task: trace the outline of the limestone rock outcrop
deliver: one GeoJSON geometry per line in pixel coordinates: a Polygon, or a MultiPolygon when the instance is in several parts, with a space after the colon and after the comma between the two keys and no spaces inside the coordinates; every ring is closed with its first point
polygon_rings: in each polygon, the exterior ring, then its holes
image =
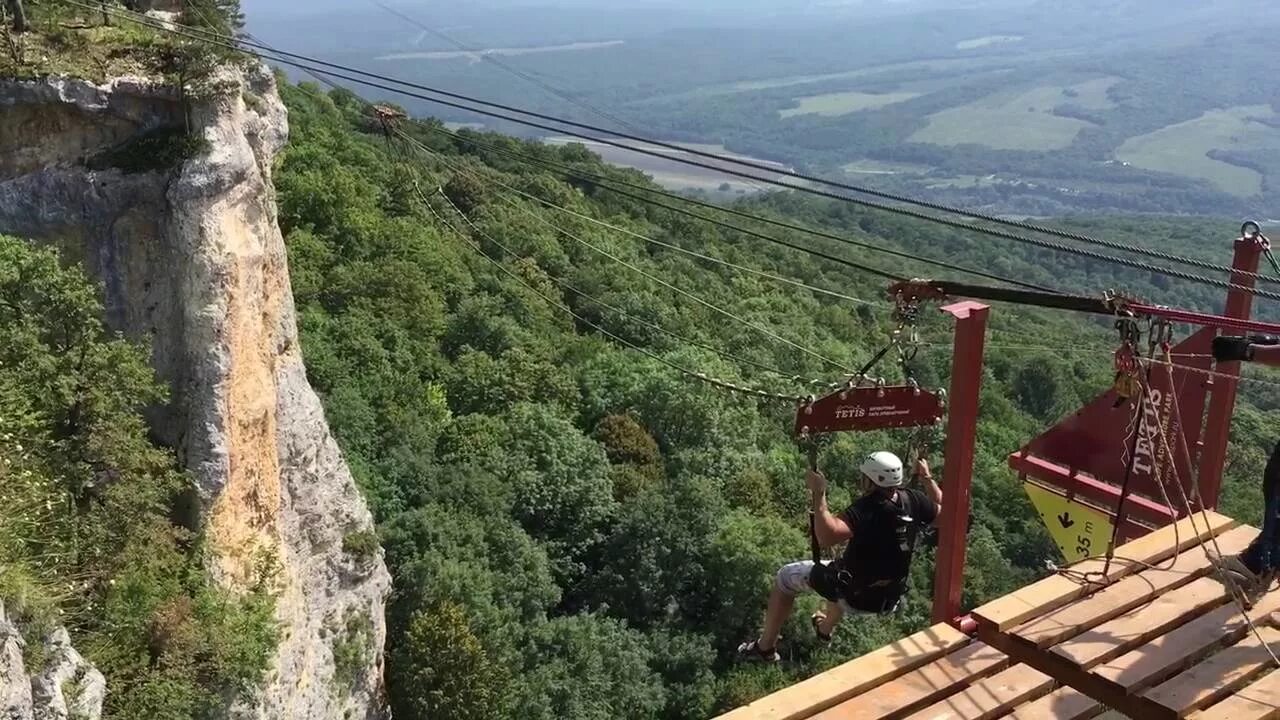
{"type": "Polygon", "coordinates": [[[0,82],[0,232],[52,244],[83,263],[103,283],[108,324],[129,337],[150,342],[153,366],[172,389],[170,403],[149,411],[154,433],[175,449],[196,480],[201,522],[215,552],[214,575],[229,588],[245,588],[259,579],[264,560],[275,566],[281,641],[269,679],[253,703],[233,710],[236,717],[354,720],[381,716],[383,607],[391,583],[381,557],[358,557],[343,550],[345,536],[372,530],[372,518],[329,431],[318,397],[309,385],[299,346],[284,243],[277,223],[271,164],[288,139],[287,115],[269,70],[258,65],[221,71],[217,96],[184,109],[171,88],[136,78],[118,78],[100,86],[76,78],[0,82]],[[169,167],[146,167],[147,157],[112,166],[148,135],[187,127],[205,142],[202,151],[169,167]],[[357,668],[348,660],[335,668],[333,647],[363,648],[357,668]]]}

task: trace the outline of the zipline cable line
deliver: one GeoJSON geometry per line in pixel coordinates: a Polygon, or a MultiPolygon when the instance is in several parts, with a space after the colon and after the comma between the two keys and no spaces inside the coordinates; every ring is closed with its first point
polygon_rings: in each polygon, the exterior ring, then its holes
{"type": "MultiPolygon", "coordinates": [[[[232,39],[233,43],[247,45],[306,62],[318,64],[367,77],[483,106],[608,135],[673,151],[678,154],[662,153],[614,143],[606,139],[538,125],[532,126],[602,142],[656,157],[736,174],[728,170],[690,161],[680,157],[682,153],[771,173],[783,175],[798,180],[879,198],[890,201],[1083,243],[1216,271],[1233,272],[1231,267],[1149,248],[1099,239],[1083,234],[1021,221],[1011,220],[990,214],[929,201],[787,170],[741,158],[723,155],[649,138],[633,133],[626,133],[478,98],[326,61],[300,54],[280,50],[251,41],[232,39]]],[[[759,177],[740,175],[748,178],[786,188],[808,192],[812,189],[759,177]]],[[[1268,282],[1280,283],[1280,278],[1254,273],[1233,271],[1237,274],[1268,282]]],[[[520,120],[465,107],[460,109],[523,124],[520,120]]],[[[979,232],[989,231],[978,226],[967,226],[979,232]]],[[[834,198],[857,202],[846,196],[830,196],[834,198]]],[[[435,102],[441,102],[430,98],[420,98],[435,102]]]]}
{"type": "MultiPolygon", "coordinates": [[[[492,183],[522,197],[576,218],[657,246],[664,247],[683,254],[777,282],[802,288],[812,292],[866,305],[889,304],[866,300],[783,276],[738,264],[647,236],[629,229],[592,217],[521,190],[501,181],[494,179],[492,183]]],[[[886,279],[900,281],[903,277],[845,259],[813,251],[816,256],[886,279]]],[[[448,162],[412,137],[397,130],[397,136],[419,149],[439,159],[457,173],[457,166],[448,162]]],[[[758,235],[764,239],[781,244],[790,248],[808,252],[808,249],[767,236],[758,235]]],[[[557,231],[563,230],[538,215],[530,215],[539,222],[550,226],[557,231]]],[[[734,227],[732,229],[747,233],[748,231],[734,227]]]]}
{"type": "MultiPolygon", "coordinates": [[[[146,25],[160,31],[178,35],[241,51],[262,59],[275,60],[287,65],[301,69],[315,76],[326,75],[330,75],[362,84],[416,97],[419,97],[411,93],[405,93],[400,90],[371,83],[337,73],[331,73],[304,65],[279,58],[249,51],[245,51],[237,44],[223,42],[219,39],[225,37],[214,33],[208,33],[218,39],[212,39],[185,32],[154,23],[150,17],[142,14],[112,9],[105,9],[88,5],[81,3],[76,0],[66,0],[69,4],[78,6],[85,9],[97,12],[102,11],[141,24],[146,25]]],[[[1254,292],[1265,297],[1270,297],[1273,295],[1264,291],[1255,291],[1249,288],[1232,284],[1221,283],[1231,288],[1243,290],[1247,292],[1254,292]]],[[[1188,366],[1176,365],[1179,367],[1213,376],[1214,375],[1220,375],[1211,371],[1204,371],[1198,368],[1188,366]]],[[[1242,380],[1264,384],[1280,386],[1280,383],[1274,383],[1260,379],[1250,378],[1241,378],[1242,380]]],[[[263,45],[270,52],[274,52],[283,55],[292,55],[294,54],[281,52],[267,46],[263,45]]],[[[1177,272],[1156,268],[1150,268],[1144,267],[1141,269],[1148,269],[1158,272],[1177,272]]],[[[990,233],[990,230],[979,228],[969,228],[981,232],[985,232],[990,233]]],[[[936,218],[926,218],[945,224],[949,222],[936,218]]],[[[326,80],[324,81],[332,87],[336,87],[332,81],[326,80]]],[[[431,98],[421,98],[431,101],[436,102],[436,100],[431,98]]],[[[769,220],[765,218],[754,218],[768,222],[769,220]]],[[[893,213],[899,210],[895,208],[889,210],[893,213]]],[[[1250,273],[1236,273],[1248,276],[1250,273]]],[[[727,210],[724,208],[716,207],[720,210],[727,210]]],[[[1198,278],[1201,280],[1209,280],[1205,278],[1198,278]]],[[[1105,256],[1101,256],[1105,259],[1110,259],[1105,256]]],[[[836,199],[844,199],[837,196],[836,199]]],[[[696,376],[698,373],[692,373],[696,376]]]]}
{"type": "MultiPolygon", "coordinates": [[[[136,17],[112,10],[108,11],[160,31],[208,42],[311,72],[323,72],[333,77],[446,106],[464,110],[552,132],[571,135],[616,146],[627,150],[764,182],[783,188],[800,191],[946,226],[1127,267],[1191,282],[1239,291],[1270,299],[1280,300],[1280,294],[1127,258],[1113,256],[1060,243],[943,218],[897,206],[847,196],[810,187],[793,185],[767,177],[724,168],[686,158],[673,157],[669,154],[626,145],[609,139],[584,135],[573,131],[425,95],[367,79],[372,78],[449,97],[456,97],[476,104],[505,109],[509,107],[372,73],[287,52],[239,39],[228,42],[216,33],[211,37],[153,23],[145,16],[136,17]],[[291,57],[357,74],[361,77],[325,70],[280,56],[291,57]],[[244,49],[245,45],[267,49],[278,56],[269,56],[244,49]]],[[[907,203],[985,220],[989,216],[922,202],[907,203]]],[[[1099,244],[1104,243],[1085,236],[1045,228],[1048,234],[1099,244]]],[[[512,108],[511,111],[576,126],[583,124],[512,108]]],[[[668,144],[664,144],[674,149],[747,165],[751,164],[668,144]]],[[[1041,232],[1040,227],[1002,220],[1000,224],[1041,232]]],[[[1257,274],[1235,271],[1235,275],[1244,275],[1271,282],[1275,279],[1257,274]]],[[[1105,246],[1132,252],[1134,247],[1111,242],[1105,246]]],[[[71,4],[96,11],[100,9],[74,0],[65,0],[71,4]]],[[[637,137],[638,140],[662,147],[663,143],[637,137]]],[[[629,136],[611,131],[603,131],[624,138],[629,136]]],[[[1216,269],[1230,270],[1224,266],[1212,266],[1216,269]]],[[[809,180],[808,176],[796,175],[800,179],[809,180]]],[[[867,192],[878,197],[885,193],[867,192]]],[[[776,170],[760,165],[771,173],[776,170]]],[[[857,193],[859,188],[847,186],[857,193]]]]}
{"type": "MultiPolygon", "coordinates": [[[[564,90],[541,78],[533,71],[527,72],[502,61],[493,54],[485,53],[480,48],[470,47],[439,29],[433,28],[412,16],[398,10],[379,0],[370,0],[374,5],[429,34],[446,42],[462,51],[475,53],[483,62],[487,62],[517,77],[538,87],[559,99],[612,122],[636,134],[644,133],[637,126],[595,105],[564,90]]],[[[758,190],[765,189],[756,183],[748,181],[751,186],[758,190]]]]}
{"type": "MultiPolygon", "coordinates": [[[[607,258],[639,275],[699,304],[708,309],[775,341],[799,351],[832,367],[852,374],[852,369],[837,361],[780,335],[775,332],[703,298],[697,294],[684,289],[632,263],[585,239],[568,232],[562,228],[557,228],[561,234],[600,255],[607,258]]],[[[430,153],[456,172],[464,172],[435,152],[430,153]]],[[[448,199],[441,189],[440,194],[448,199]]]]}
{"type": "MultiPolygon", "coordinates": [[[[605,336],[662,364],[688,377],[734,393],[741,393],[775,401],[783,401],[793,405],[801,401],[800,397],[743,386],[688,369],[644,347],[631,342],[611,332],[578,313],[564,303],[553,298],[531,284],[515,272],[487,254],[477,245],[468,241],[469,246],[498,269],[555,308],[561,310],[605,336]]],[[[463,233],[435,210],[429,203],[424,203],[430,212],[446,227],[461,237],[466,237],[463,233]]]]}
{"type": "MultiPolygon", "coordinates": [[[[801,384],[816,385],[827,385],[823,381],[804,378],[793,373],[788,373],[770,365],[721,350],[709,344],[682,335],[643,318],[634,315],[584,291],[563,279],[547,273],[546,277],[553,283],[593,304],[603,308],[618,316],[666,335],[681,342],[707,350],[726,360],[742,365],[751,366],[784,379],[801,384]]],[[[509,256],[524,259],[505,244],[499,241],[481,228],[465,213],[443,193],[439,193],[442,198],[457,215],[478,235],[493,244],[509,256]]],[[[415,191],[422,203],[429,206],[429,199],[415,181],[415,191]]],[[[450,225],[451,230],[457,230],[450,225]]]]}
{"type": "MultiPolygon", "coordinates": [[[[602,306],[606,307],[631,319],[690,344],[701,347],[732,361],[755,366],[798,383],[806,383],[812,386],[824,385],[833,386],[818,380],[809,380],[745,358],[727,355],[711,346],[674,334],[645,320],[637,318],[594,298],[564,283],[563,286],[602,306]]],[[[837,362],[756,325],[745,319],[737,316],[691,293],[685,291],[632,266],[627,266],[664,285],[695,300],[704,305],[774,339],[800,350],[840,369],[848,370],[837,362]]],[[[478,228],[441,190],[440,193],[443,199],[475,230],[508,253],[513,254],[504,246],[478,228]]],[[[398,133],[400,137],[420,149],[442,161],[454,171],[459,173],[459,168],[432,151],[417,140],[402,133],[398,133]]],[[[760,273],[772,279],[795,283],[814,291],[830,293],[859,302],[867,302],[848,296],[818,288],[767,273],[760,273]]],[[[728,265],[747,272],[760,272],[701,254],[693,253],[699,257],[728,265]]],[[[603,252],[588,242],[566,232],[564,233],[572,239],[598,252],[603,252]]],[[[338,87],[325,77],[325,73],[308,72],[319,80],[333,87],[338,87]]],[[[718,381],[713,384],[737,390],[747,390],[725,381],[718,381]]],[[[533,197],[508,185],[500,183],[503,187],[527,197],[533,197]]],[[[753,390],[754,395],[769,396],[768,392],[753,390]]],[[[425,203],[426,199],[415,185],[415,189],[425,203]]],[[[665,245],[686,252],[691,252],[670,244],[665,245]]],[[[558,279],[548,275],[554,282],[561,283],[558,279]]],[[[546,222],[542,217],[536,216],[539,221],[546,222]]],[[[435,214],[429,203],[426,203],[429,209],[435,214]]],[[[614,256],[604,253],[612,259],[617,260],[614,256]]],[[[696,376],[702,376],[702,373],[692,373],[696,376]]],[[[774,396],[782,396],[775,392],[774,396]]],[[[373,105],[366,101],[366,105],[373,105]]],[[[580,216],[590,220],[587,216],[580,216]]]]}
{"type": "Polygon", "coordinates": [[[680,202],[806,234],[892,256],[1030,289],[1048,292],[1057,292],[1051,288],[1006,277],[978,269],[958,265],[839,236],[832,233],[687,197],[623,180],[610,178],[566,164],[540,158],[527,153],[506,150],[465,136],[445,128],[416,123],[417,127],[447,135],[462,143],[476,146],[491,152],[563,172],[570,176],[585,180],[616,194],[625,197],[737,232],[780,244],[831,261],[865,270],[866,266],[854,265],[850,261],[797,245],[741,227],[713,217],[620,189],[618,185],[669,198],[680,202]]]}

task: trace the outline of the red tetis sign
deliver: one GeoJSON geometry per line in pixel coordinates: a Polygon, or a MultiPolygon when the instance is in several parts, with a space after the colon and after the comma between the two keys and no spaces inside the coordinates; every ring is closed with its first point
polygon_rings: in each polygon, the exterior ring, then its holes
{"type": "Polygon", "coordinates": [[[797,412],[795,431],[797,435],[850,431],[858,431],[930,425],[935,424],[943,415],[943,404],[939,396],[927,390],[906,386],[866,387],[839,390],[803,406],[797,412]]]}

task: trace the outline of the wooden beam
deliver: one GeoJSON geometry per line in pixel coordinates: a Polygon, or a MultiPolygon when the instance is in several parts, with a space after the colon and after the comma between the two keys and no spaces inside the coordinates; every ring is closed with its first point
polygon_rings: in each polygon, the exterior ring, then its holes
{"type": "Polygon", "coordinates": [[[1135,717],[1145,717],[1144,713],[1150,706],[1150,702],[1119,689],[1092,671],[1092,667],[1113,657],[1119,652],[1130,650],[1153,636],[1165,632],[1192,617],[1206,604],[1226,602],[1226,591],[1221,584],[1209,578],[1201,578],[1173,594],[1185,596],[1194,590],[1195,596],[1177,603],[1169,601],[1162,603],[1163,609],[1157,612],[1153,605],[1141,608],[1092,630],[1049,651],[1042,650],[1015,640],[1009,635],[979,628],[979,638],[1005,652],[1015,661],[1023,662],[1090,697],[1102,708],[1116,709],[1135,717]],[[1147,619],[1155,625],[1146,626],[1147,619]]]}
{"type": "Polygon", "coordinates": [[[880,685],[843,703],[813,716],[814,720],[875,720],[910,713],[966,688],[972,682],[1000,671],[1010,663],[1006,655],[978,641],[965,647],[889,682],[880,685]]]}
{"type": "Polygon", "coordinates": [[[1092,717],[1103,709],[1099,703],[1087,695],[1071,687],[1063,687],[1036,701],[1017,708],[1009,718],[1016,720],[1043,720],[1048,717],[1057,720],[1081,720],[1092,717]]]}
{"type": "MultiPolygon", "coordinates": [[[[1220,534],[1238,525],[1237,521],[1214,512],[1208,512],[1208,527],[1198,515],[1160,529],[1118,548],[1115,556],[1129,560],[1114,560],[1104,581],[1109,583],[1144,569],[1141,563],[1154,564],[1199,544],[1210,536],[1220,534]]],[[[1092,587],[1060,574],[1056,574],[1022,589],[986,604],[972,612],[980,627],[1004,632],[1031,619],[1061,607],[1085,595],[1092,587]]],[[[1106,563],[1101,558],[1081,561],[1070,568],[1075,573],[1101,573],[1106,563]]]]}
{"type": "Polygon", "coordinates": [[[1016,706],[1047,693],[1055,686],[1053,679],[1024,664],[1019,664],[980,681],[956,694],[909,716],[906,720],[986,720],[1003,716],[1016,706]]]}
{"type": "Polygon", "coordinates": [[[1197,720],[1272,720],[1280,717],[1280,669],[1270,673],[1220,703],[1192,716],[1197,720]]]}
{"type": "MultiPolygon", "coordinates": [[[[1043,649],[1074,636],[1091,627],[1104,623],[1137,607],[1152,598],[1189,583],[1209,573],[1212,568],[1205,554],[1197,548],[1183,552],[1170,567],[1150,569],[1121,580],[1092,595],[1060,608],[1018,627],[1010,632],[1018,639],[1043,649]]],[[[1254,527],[1242,526],[1227,531],[1216,539],[1224,555],[1243,551],[1259,532],[1254,527]]]]}
{"type": "Polygon", "coordinates": [[[970,637],[945,624],[938,624],[722,715],[717,720],[802,720],[884,683],[906,674],[970,643],[970,637]]]}
{"type": "Polygon", "coordinates": [[[1078,667],[1086,669],[1115,658],[1228,601],[1230,591],[1219,581],[1212,578],[1200,578],[1174,592],[1156,597],[1149,603],[1134,609],[1124,615],[1082,633],[1078,636],[1050,649],[1049,653],[1067,660],[1078,667]]]}
{"type": "MultiPolygon", "coordinates": [[[[1237,604],[1231,601],[1223,606],[1095,669],[1099,679],[1115,692],[1129,694],[1158,683],[1187,667],[1219,647],[1238,642],[1249,630],[1237,604]]],[[[1273,592],[1263,596],[1249,613],[1259,625],[1271,613],[1280,610],[1280,592],[1273,592]]]]}
{"type": "Polygon", "coordinates": [[[1280,644],[1280,631],[1272,627],[1259,628],[1258,636],[1250,632],[1238,643],[1227,648],[1143,694],[1155,706],[1146,717],[1180,720],[1192,712],[1214,704],[1273,668],[1267,645],[1280,644]]]}

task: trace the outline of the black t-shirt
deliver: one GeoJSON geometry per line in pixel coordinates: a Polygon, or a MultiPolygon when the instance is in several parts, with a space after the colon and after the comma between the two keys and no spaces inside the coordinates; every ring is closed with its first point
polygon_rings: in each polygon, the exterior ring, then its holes
{"type": "Polygon", "coordinates": [[[933,523],[938,513],[938,505],[921,490],[913,488],[900,488],[892,501],[878,493],[871,493],[858,499],[841,516],[852,530],[853,535],[847,546],[841,563],[851,574],[858,584],[869,584],[877,581],[903,578],[908,573],[916,534],[921,526],[933,523]]]}

